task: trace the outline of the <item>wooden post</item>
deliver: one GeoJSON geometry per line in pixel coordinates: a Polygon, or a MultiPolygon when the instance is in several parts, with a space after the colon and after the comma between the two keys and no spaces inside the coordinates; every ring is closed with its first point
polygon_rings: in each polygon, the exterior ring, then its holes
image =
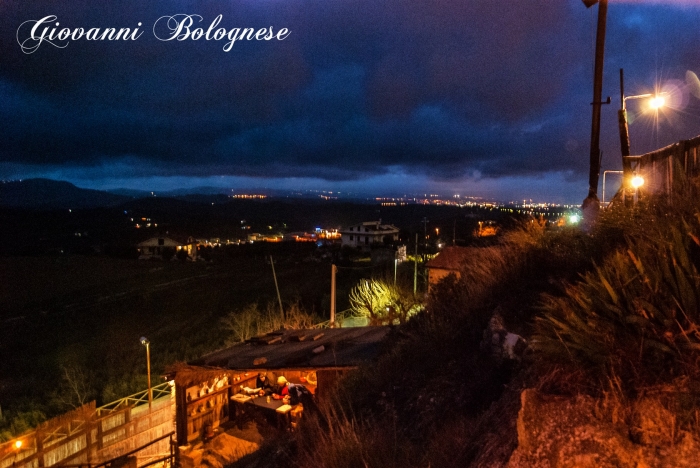
{"type": "Polygon", "coordinates": [[[414,256],[414,277],[413,294],[415,298],[417,291],[417,272],[418,240],[418,234],[416,233],[415,255],[414,256]]]}
{"type": "Polygon", "coordinates": [[[147,371],[148,393],[148,397],[149,413],[152,408],[152,393],[151,380],[150,357],[150,343],[146,341],[147,364],[147,371]]]}
{"type": "Polygon", "coordinates": [[[272,255],[270,255],[270,259],[273,275],[275,285],[279,303],[282,323],[283,327],[284,326],[285,318],[280,294],[278,286],[277,278],[276,277],[272,255]]]}
{"type": "Polygon", "coordinates": [[[170,459],[170,466],[173,467],[175,466],[175,456],[174,449],[175,444],[173,440],[173,435],[171,432],[169,439],[170,459]]]}
{"type": "Polygon", "coordinates": [[[330,327],[335,329],[336,302],[336,275],[337,269],[336,265],[332,264],[331,279],[331,287],[330,310],[330,327]]]}

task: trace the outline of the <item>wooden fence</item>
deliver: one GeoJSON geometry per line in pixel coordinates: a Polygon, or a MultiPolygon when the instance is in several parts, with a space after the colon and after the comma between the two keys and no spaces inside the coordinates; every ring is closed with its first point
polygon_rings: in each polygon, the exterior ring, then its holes
{"type": "Polygon", "coordinates": [[[661,149],[639,156],[630,157],[631,163],[636,163],[636,172],[644,178],[643,192],[650,194],[666,194],[670,195],[681,178],[697,177],[700,173],[700,136],[688,140],[684,140],[661,149]]]}
{"type": "Polygon", "coordinates": [[[46,422],[34,430],[6,443],[0,444],[0,468],[35,468],[57,466],[77,466],[94,467],[132,452],[137,458],[137,466],[147,465],[156,460],[172,456],[172,448],[169,436],[175,429],[175,408],[174,387],[167,382],[153,388],[153,401],[149,409],[147,390],[98,408],[92,402],[68,413],[46,422]]]}

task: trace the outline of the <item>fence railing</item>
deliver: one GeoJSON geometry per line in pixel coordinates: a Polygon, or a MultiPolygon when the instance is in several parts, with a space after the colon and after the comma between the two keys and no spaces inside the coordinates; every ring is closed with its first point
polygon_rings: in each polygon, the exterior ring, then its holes
{"type": "Polygon", "coordinates": [[[689,178],[700,175],[700,135],[690,140],[684,140],[652,152],[639,156],[630,157],[632,162],[636,164],[636,172],[644,178],[644,184],[642,188],[642,193],[655,194],[671,194],[678,182],[680,177],[689,178]]]}
{"type": "Polygon", "coordinates": [[[94,401],[77,409],[41,424],[35,429],[0,445],[0,468],[36,468],[54,466],[83,466],[94,467],[129,453],[139,452],[137,466],[144,466],[172,456],[172,442],[166,439],[174,430],[175,408],[173,389],[168,382],[152,387],[153,396],[152,405],[148,407],[148,389],[97,408],[94,401]]]}
{"type": "MultiPolygon", "coordinates": [[[[102,406],[95,409],[99,417],[127,407],[136,407],[148,404],[148,390],[144,390],[102,406]]],[[[170,396],[171,388],[168,382],[166,382],[153,387],[152,388],[152,399],[155,400],[166,396],[170,396]]]]}

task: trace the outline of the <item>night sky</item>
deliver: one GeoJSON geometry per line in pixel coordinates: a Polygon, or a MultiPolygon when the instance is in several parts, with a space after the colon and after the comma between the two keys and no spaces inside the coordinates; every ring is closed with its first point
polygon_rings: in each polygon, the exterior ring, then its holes
{"type": "MultiPolygon", "coordinates": [[[[315,189],[392,194],[423,192],[580,203],[587,193],[594,49],[597,6],[587,9],[580,0],[281,0],[171,1],[0,0],[0,179],[46,177],[71,181],[81,187],[104,189],[121,187],[156,190],[201,186],[240,188],[315,189]],[[227,39],[162,41],[168,35],[165,16],[197,14],[192,27],[206,28],[221,14],[217,28],[269,28],[292,31],[282,40],[238,40],[226,51],[227,39]],[[41,43],[32,53],[24,53],[18,41],[27,40],[32,23],[51,14],[62,28],[139,28],[139,39],[107,41],[70,40],[41,43]]],[[[603,107],[602,128],[603,171],[621,168],[616,116],[619,105],[619,68],[625,68],[626,95],[665,92],[669,106],[657,115],[645,109],[643,101],[628,101],[633,155],[700,135],[700,0],[635,1],[609,0],[603,97],[611,96],[613,104],[603,107]]]]}

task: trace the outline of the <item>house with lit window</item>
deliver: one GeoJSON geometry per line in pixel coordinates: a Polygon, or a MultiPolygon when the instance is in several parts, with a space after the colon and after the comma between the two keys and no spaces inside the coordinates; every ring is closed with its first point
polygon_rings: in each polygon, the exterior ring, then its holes
{"type": "Polygon", "coordinates": [[[382,224],[380,219],[379,221],[374,221],[364,222],[345,228],[340,231],[342,244],[343,246],[360,247],[368,247],[374,244],[378,244],[390,242],[398,240],[399,228],[389,224],[382,224]]]}
{"type": "Polygon", "coordinates": [[[198,241],[190,236],[186,241],[181,241],[168,237],[160,236],[162,237],[153,237],[142,242],[137,245],[140,260],[163,259],[164,253],[169,249],[177,255],[179,252],[183,251],[187,253],[187,257],[192,260],[197,260],[198,256],[198,241]]]}

